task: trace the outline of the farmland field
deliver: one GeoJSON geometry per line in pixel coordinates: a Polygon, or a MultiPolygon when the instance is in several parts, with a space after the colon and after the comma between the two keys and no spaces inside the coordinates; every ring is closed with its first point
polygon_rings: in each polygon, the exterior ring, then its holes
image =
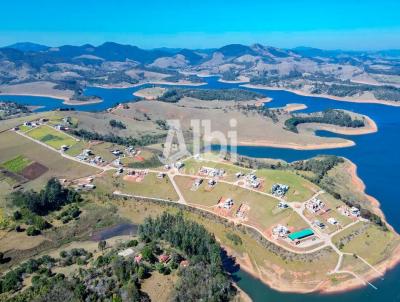
{"type": "MultiPolygon", "coordinates": [[[[78,178],[91,175],[97,173],[99,170],[62,157],[58,152],[53,151],[18,134],[13,132],[5,132],[0,134],[0,162],[6,162],[20,156],[28,158],[42,166],[47,168],[46,172],[36,179],[31,181],[24,185],[27,188],[41,188],[48,179],[52,177],[64,178],[69,179],[74,178],[78,178]]],[[[36,174],[33,170],[31,175],[36,174]]],[[[39,168],[44,169],[38,166],[37,169],[39,168]]]]}
{"type": "Polygon", "coordinates": [[[62,145],[72,146],[77,143],[77,140],[76,140],[68,135],[54,129],[48,126],[44,125],[41,126],[36,128],[28,132],[27,131],[27,135],[48,145],[56,149],[60,149],[62,145]]]}
{"type": "Polygon", "coordinates": [[[26,167],[32,163],[33,162],[29,159],[21,155],[18,156],[8,161],[5,162],[0,166],[14,173],[19,173],[23,171],[26,167]]]}

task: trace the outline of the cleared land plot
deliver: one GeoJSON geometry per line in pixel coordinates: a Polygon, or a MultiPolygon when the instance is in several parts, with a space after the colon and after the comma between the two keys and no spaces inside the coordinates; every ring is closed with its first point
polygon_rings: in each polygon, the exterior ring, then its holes
{"type": "Polygon", "coordinates": [[[237,180],[236,176],[235,174],[239,172],[248,173],[252,170],[225,163],[220,163],[212,161],[202,160],[198,160],[191,158],[184,162],[185,165],[182,169],[182,173],[194,175],[197,175],[201,167],[206,167],[218,169],[223,169],[225,172],[223,179],[227,181],[233,181],[237,180]]]}
{"type": "Polygon", "coordinates": [[[215,208],[219,200],[229,198],[233,198],[234,204],[230,211],[233,217],[241,204],[247,204],[250,208],[247,214],[246,223],[254,226],[262,231],[266,231],[273,226],[277,224],[287,225],[293,231],[307,227],[307,224],[295,212],[290,209],[281,210],[277,208],[278,201],[271,197],[262,194],[225,183],[218,183],[210,191],[206,179],[195,192],[190,189],[195,178],[180,176],[176,176],[174,179],[179,187],[187,202],[211,209],[215,208]]]}
{"type": "Polygon", "coordinates": [[[72,146],[77,143],[77,140],[67,135],[48,126],[44,125],[42,125],[28,132],[27,131],[27,135],[48,145],[56,149],[60,149],[62,145],[72,146]]]}
{"type": "Polygon", "coordinates": [[[357,223],[357,224],[347,229],[333,237],[333,241],[343,252],[355,254],[360,256],[373,265],[385,260],[386,257],[389,256],[393,249],[395,247],[399,240],[392,232],[383,230],[377,226],[371,223],[357,223]]]}
{"type": "Polygon", "coordinates": [[[103,176],[95,178],[96,190],[98,192],[107,193],[111,193],[115,191],[120,191],[121,193],[146,197],[165,199],[174,201],[178,200],[178,196],[174,189],[168,176],[167,175],[162,179],[157,177],[157,173],[153,173],[151,172],[142,178],[129,177],[129,178],[122,176],[116,176],[114,171],[106,172],[103,176]]]}
{"type": "Polygon", "coordinates": [[[343,257],[343,261],[341,266],[340,269],[341,270],[351,271],[359,275],[361,275],[367,272],[371,269],[367,264],[357,257],[353,255],[344,255],[343,257]]]}
{"type": "Polygon", "coordinates": [[[80,178],[98,173],[99,170],[62,157],[59,153],[51,150],[14,132],[5,132],[0,134],[0,162],[5,162],[15,158],[16,155],[20,155],[29,159],[47,168],[48,170],[38,178],[25,184],[29,188],[35,188],[39,189],[49,178],[54,177],[70,179],[80,178]]]}
{"type": "Polygon", "coordinates": [[[289,191],[285,194],[285,199],[289,201],[297,201],[304,202],[310,198],[319,190],[318,187],[300,176],[290,171],[275,170],[267,169],[261,169],[256,172],[256,175],[264,180],[263,185],[263,191],[271,194],[271,188],[273,184],[279,183],[284,184],[289,186],[289,191]]]}
{"type": "Polygon", "coordinates": [[[25,168],[31,164],[32,162],[31,160],[21,155],[16,156],[16,157],[1,164],[0,167],[2,167],[9,171],[13,172],[14,173],[18,173],[22,172],[25,168]]]}

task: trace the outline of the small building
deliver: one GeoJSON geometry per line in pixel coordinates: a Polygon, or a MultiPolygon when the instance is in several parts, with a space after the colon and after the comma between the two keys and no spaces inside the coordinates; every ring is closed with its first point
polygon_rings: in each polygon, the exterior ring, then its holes
{"type": "Polygon", "coordinates": [[[180,262],[180,266],[183,267],[188,267],[189,265],[189,261],[187,260],[183,260],[180,262]]]}
{"type": "Polygon", "coordinates": [[[234,203],[232,198],[227,198],[224,202],[220,203],[219,207],[221,208],[228,209],[228,210],[232,208],[230,207],[232,207],[234,203]]]}
{"type": "Polygon", "coordinates": [[[194,185],[197,189],[201,184],[202,184],[203,180],[204,179],[198,178],[196,180],[195,178],[194,185]]]}
{"type": "Polygon", "coordinates": [[[216,185],[216,181],[213,179],[209,179],[208,181],[208,185],[211,186],[215,186],[216,185]]]}
{"type": "Polygon", "coordinates": [[[140,262],[141,264],[142,259],[142,255],[138,254],[140,255],[135,256],[134,259],[135,263],[139,264],[140,262]]]}
{"type": "Polygon", "coordinates": [[[305,205],[308,211],[315,214],[316,213],[323,209],[325,206],[325,205],[321,200],[317,198],[314,198],[312,199],[305,204],[307,205],[305,205]]]}
{"type": "Polygon", "coordinates": [[[243,176],[244,175],[243,172],[238,172],[235,174],[236,178],[239,178],[243,176]]]}
{"type": "Polygon", "coordinates": [[[310,229],[303,229],[303,230],[295,232],[292,233],[288,235],[288,238],[293,241],[298,241],[309,237],[314,235],[314,232],[310,229]]]}
{"type": "Polygon", "coordinates": [[[123,250],[119,252],[118,253],[119,256],[126,257],[130,256],[134,254],[134,250],[132,248],[128,248],[128,249],[123,250]]]}
{"type": "Polygon", "coordinates": [[[89,156],[93,155],[93,152],[89,149],[84,149],[82,152],[83,155],[85,156],[89,156]]]}
{"type": "Polygon", "coordinates": [[[176,162],[174,166],[176,167],[174,168],[181,169],[184,165],[185,164],[179,161],[177,162],[176,162]]]}
{"type": "Polygon", "coordinates": [[[171,168],[172,167],[168,164],[164,165],[164,167],[165,170],[170,170],[171,168]]]}
{"type": "Polygon", "coordinates": [[[69,148],[69,146],[67,145],[62,145],[60,149],[63,151],[67,151],[69,148]]]}
{"type": "Polygon", "coordinates": [[[356,208],[357,207],[352,207],[350,210],[350,215],[354,217],[360,217],[361,214],[360,209],[356,208]]]}
{"type": "Polygon", "coordinates": [[[318,220],[315,220],[313,223],[314,225],[321,229],[325,229],[325,227],[326,227],[324,223],[318,220]]]}
{"type": "Polygon", "coordinates": [[[286,202],[280,201],[277,206],[278,208],[283,209],[287,209],[289,206],[286,202]]]}
{"type": "Polygon", "coordinates": [[[327,219],[328,223],[332,224],[333,225],[337,225],[338,223],[338,222],[335,218],[331,217],[327,219]]]}
{"type": "Polygon", "coordinates": [[[118,150],[112,150],[111,153],[116,156],[118,156],[123,154],[123,152],[117,149],[118,150]]]}
{"type": "Polygon", "coordinates": [[[158,259],[160,261],[158,262],[164,263],[168,263],[171,258],[170,256],[166,254],[161,254],[163,255],[160,255],[158,259]]]}
{"type": "Polygon", "coordinates": [[[160,172],[157,174],[157,178],[162,179],[166,176],[166,174],[162,172],[160,172]]]}
{"type": "Polygon", "coordinates": [[[271,191],[273,195],[280,197],[284,196],[287,192],[289,190],[289,186],[288,185],[280,184],[279,183],[277,184],[272,185],[271,191]]]}
{"type": "Polygon", "coordinates": [[[287,237],[287,236],[290,232],[286,226],[280,225],[278,225],[273,228],[272,233],[274,236],[283,238],[287,237]]]}

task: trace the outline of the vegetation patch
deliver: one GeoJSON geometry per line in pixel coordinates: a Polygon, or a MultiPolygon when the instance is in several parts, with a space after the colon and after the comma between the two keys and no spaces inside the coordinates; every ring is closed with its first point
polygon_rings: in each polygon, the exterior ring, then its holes
{"type": "Polygon", "coordinates": [[[69,146],[73,146],[76,142],[76,140],[66,134],[65,134],[50,127],[45,125],[36,128],[28,132],[27,135],[44,143],[56,149],[60,149],[63,145],[69,146]]]}
{"type": "Polygon", "coordinates": [[[12,159],[1,164],[1,167],[6,169],[11,172],[15,173],[19,173],[21,172],[33,162],[28,158],[23,156],[24,155],[20,155],[12,159]]]}
{"type": "Polygon", "coordinates": [[[298,132],[297,125],[304,123],[321,123],[334,125],[338,126],[345,127],[357,128],[366,126],[364,120],[357,119],[353,119],[350,115],[342,110],[329,109],[319,113],[314,113],[306,116],[304,115],[296,115],[290,118],[285,121],[285,127],[290,131],[297,133],[298,132]]]}

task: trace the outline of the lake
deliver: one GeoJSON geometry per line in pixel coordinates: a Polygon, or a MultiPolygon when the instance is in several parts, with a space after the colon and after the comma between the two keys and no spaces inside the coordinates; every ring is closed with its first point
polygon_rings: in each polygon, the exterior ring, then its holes
{"type": "MultiPolygon", "coordinates": [[[[331,108],[344,109],[367,115],[377,123],[380,131],[372,134],[357,136],[344,136],[355,141],[356,145],[352,147],[328,150],[304,151],[280,148],[260,147],[238,147],[238,153],[249,156],[256,157],[276,158],[291,161],[308,158],[321,154],[333,154],[346,157],[355,163],[358,167],[358,173],[367,187],[367,193],[378,199],[389,223],[398,231],[400,230],[400,206],[398,206],[398,188],[400,165],[400,107],[394,107],[376,104],[367,104],[343,102],[324,98],[300,96],[286,91],[272,90],[249,89],[263,94],[273,99],[270,103],[265,104],[269,107],[280,107],[290,103],[302,103],[309,107],[301,112],[310,112],[323,110],[331,108]]],[[[379,289],[377,290],[367,287],[349,292],[326,296],[322,296],[317,294],[305,295],[282,293],[273,290],[248,274],[241,270],[234,273],[234,277],[241,288],[255,301],[280,301],[287,302],[310,301],[339,301],[343,302],[366,301],[371,302],[386,301],[391,302],[400,301],[400,291],[398,287],[400,276],[400,265],[385,275],[385,280],[377,280],[372,283],[379,289]]],[[[80,106],[74,106],[75,110],[90,111],[102,111],[118,103],[136,100],[132,93],[150,85],[145,85],[132,88],[105,89],[92,87],[85,90],[85,95],[95,95],[104,99],[103,103],[80,106]]],[[[16,96],[0,97],[0,99],[14,101],[25,104],[46,106],[40,110],[50,110],[60,107],[60,101],[49,98],[16,96]]],[[[219,83],[216,77],[204,78],[208,85],[195,88],[238,88],[238,84],[219,83]]],[[[318,131],[317,135],[345,137],[324,131],[318,131]]]]}

